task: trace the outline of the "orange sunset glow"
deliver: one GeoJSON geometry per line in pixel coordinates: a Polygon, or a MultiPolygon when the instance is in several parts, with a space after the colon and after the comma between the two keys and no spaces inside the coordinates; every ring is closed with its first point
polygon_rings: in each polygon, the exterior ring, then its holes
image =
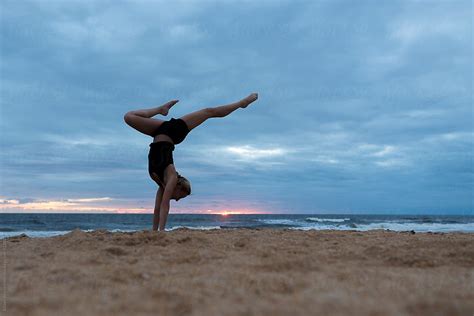
{"type": "Polygon", "coordinates": [[[256,210],[244,209],[236,209],[234,210],[225,209],[221,210],[207,210],[204,212],[199,211],[193,213],[204,214],[215,214],[225,216],[229,215],[244,214],[263,214],[264,212],[256,210]]]}
{"type": "MultiPolygon", "coordinates": [[[[33,201],[23,202],[17,199],[8,198],[4,197],[0,197],[0,211],[5,212],[49,213],[59,212],[80,213],[133,213],[137,214],[144,213],[153,213],[153,205],[152,201],[146,206],[137,207],[137,204],[144,204],[138,203],[132,200],[116,199],[108,197],[66,199],[38,199],[33,201]]],[[[200,214],[215,214],[225,216],[239,214],[265,214],[266,212],[259,209],[242,207],[230,208],[226,204],[219,208],[212,209],[200,207],[192,208],[181,208],[177,204],[173,209],[172,213],[183,214],[187,213],[200,214]]]]}

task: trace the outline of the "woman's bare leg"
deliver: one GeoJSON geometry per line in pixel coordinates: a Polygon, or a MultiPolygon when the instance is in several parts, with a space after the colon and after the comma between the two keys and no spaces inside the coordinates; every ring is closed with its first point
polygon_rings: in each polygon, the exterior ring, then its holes
{"type": "Polygon", "coordinates": [[[139,116],[147,118],[150,118],[158,114],[165,116],[167,115],[171,107],[176,104],[180,100],[172,100],[160,106],[146,109],[141,109],[139,110],[129,111],[139,116]]]}
{"type": "Polygon", "coordinates": [[[127,124],[140,132],[150,136],[155,136],[153,135],[156,130],[164,121],[157,119],[150,118],[158,114],[167,115],[171,107],[179,101],[177,100],[172,100],[160,106],[146,109],[133,110],[128,112],[124,115],[124,119],[127,124]]]}
{"type": "Polygon", "coordinates": [[[210,107],[199,110],[185,115],[180,118],[185,121],[190,131],[191,130],[202,124],[205,121],[210,118],[219,117],[224,117],[228,115],[239,108],[245,108],[251,103],[255,101],[258,97],[258,93],[252,93],[247,97],[239,101],[225,105],[214,107],[210,107]]]}

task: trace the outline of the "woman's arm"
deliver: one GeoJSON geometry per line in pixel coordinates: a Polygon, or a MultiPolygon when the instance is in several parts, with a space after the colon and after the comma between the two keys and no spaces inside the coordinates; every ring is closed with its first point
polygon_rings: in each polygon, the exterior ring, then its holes
{"type": "Polygon", "coordinates": [[[170,205],[170,200],[173,196],[174,192],[177,182],[177,176],[173,175],[168,181],[164,190],[163,197],[160,206],[159,228],[160,231],[164,230],[165,228],[166,223],[170,205]]]}
{"type": "Polygon", "coordinates": [[[156,194],[154,211],[153,222],[153,228],[151,228],[155,231],[158,230],[159,223],[160,207],[162,200],[164,189],[160,186],[156,194]]]}

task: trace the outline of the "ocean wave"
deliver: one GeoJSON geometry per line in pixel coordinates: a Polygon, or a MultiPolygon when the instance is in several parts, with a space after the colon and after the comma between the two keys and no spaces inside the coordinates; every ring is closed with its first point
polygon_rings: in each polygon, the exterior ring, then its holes
{"type": "Polygon", "coordinates": [[[357,230],[365,231],[377,229],[386,229],[394,231],[410,231],[412,230],[416,232],[474,232],[474,223],[461,223],[463,224],[455,223],[412,223],[406,222],[404,223],[382,222],[380,223],[373,223],[361,225],[358,225],[357,230]]]}
{"type": "Polygon", "coordinates": [[[298,225],[298,224],[295,220],[285,219],[257,219],[258,222],[261,222],[265,224],[276,226],[281,225],[290,226],[294,225],[298,225]]]}
{"type": "MultiPolygon", "coordinates": [[[[272,219],[258,219],[247,222],[229,223],[221,223],[217,222],[209,225],[204,225],[196,226],[191,224],[175,225],[165,229],[171,231],[181,228],[185,228],[195,230],[209,230],[231,228],[244,228],[248,229],[257,228],[264,228],[304,230],[345,230],[362,231],[379,230],[427,232],[461,232],[474,233],[474,222],[455,223],[449,222],[445,223],[437,222],[430,223],[415,221],[410,222],[406,221],[403,222],[390,220],[369,222],[363,221],[358,223],[345,218],[328,218],[310,217],[313,219],[321,219],[307,221],[308,218],[291,219],[286,218],[272,219]]],[[[73,230],[58,230],[52,231],[40,230],[28,230],[8,231],[8,229],[3,229],[7,231],[0,231],[0,239],[16,236],[24,234],[30,237],[51,237],[66,234],[73,230]]],[[[112,232],[134,232],[148,229],[135,227],[126,229],[119,229],[115,227],[106,230],[112,232]]],[[[85,232],[90,232],[98,229],[80,229],[85,232]]]]}
{"type": "Polygon", "coordinates": [[[382,229],[382,230],[399,231],[431,232],[465,232],[474,233],[474,224],[470,223],[458,224],[426,223],[405,223],[383,222],[378,223],[362,224],[344,224],[340,225],[334,224],[321,224],[301,226],[290,227],[290,229],[299,230],[345,230],[366,231],[382,229]]]}
{"type": "Polygon", "coordinates": [[[72,231],[29,231],[25,230],[27,231],[18,231],[4,232],[0,232],[0,239],[17,236],[24,234],[28,236],[29,237],[39,238],[57,236],[66,234],[72,231]]]}
{"type": "Polygon", "coordinates": [[[357,230],[357,229],[354,224],[350,226],[348,225],[334,225],[329,224],[325,225],[311,225],[295,227],[289,227],[289,229],[296,230],[357,230]]]}
{"type": "Polygon", "coordinates": [[[330,222],[338,223],[352,220],[349,218],[325,218],[311,217],[304,219],[309,222],[321,222],[319,223],[326,222],[330,222]]]}
{"type": "Polygon", "coordinates": [[[206,230],[221,229],[221,226],[174,226],[170,228],[165,228],[165,231],[170,231],[175,230],[180,228],[184,228],[196,230],[206,230]]]}
{"type": "MultiPolygon", "coordinates": [[[[135,232],[139,230],[135,229],[109,229],[106,231],[113,232],[135,232]]],[[[93,230],[87,230],[90,231],[95,231],[93,230]]]]}

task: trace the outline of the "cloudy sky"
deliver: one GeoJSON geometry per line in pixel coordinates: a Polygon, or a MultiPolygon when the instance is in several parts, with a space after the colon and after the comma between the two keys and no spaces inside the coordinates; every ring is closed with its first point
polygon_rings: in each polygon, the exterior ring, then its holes
{"type": "Polygon", "coordinates": [[[474,167],[473,162],[473,9],[471,0],[395,1],[106,1],[4,0],[1,4],[1,59],[0,63],[1,119],[1,175],[0,212],[152,212],[157,185],[147,175],[147,156],[151,139],[124,124],[123,115],[129,110],[160,105],[172,99],[180,100],[166,119],[180,116],[203,107],[220,105],[238,100],[254,91],[260,94],[257,102],[224,118],[211,119],[188,135],[187,139],[176,147],[174,154],[176,169],[192,182],[193,195],[172,204],[171,212],[316,213],[420,213],[473,214],[474,167]]]}

